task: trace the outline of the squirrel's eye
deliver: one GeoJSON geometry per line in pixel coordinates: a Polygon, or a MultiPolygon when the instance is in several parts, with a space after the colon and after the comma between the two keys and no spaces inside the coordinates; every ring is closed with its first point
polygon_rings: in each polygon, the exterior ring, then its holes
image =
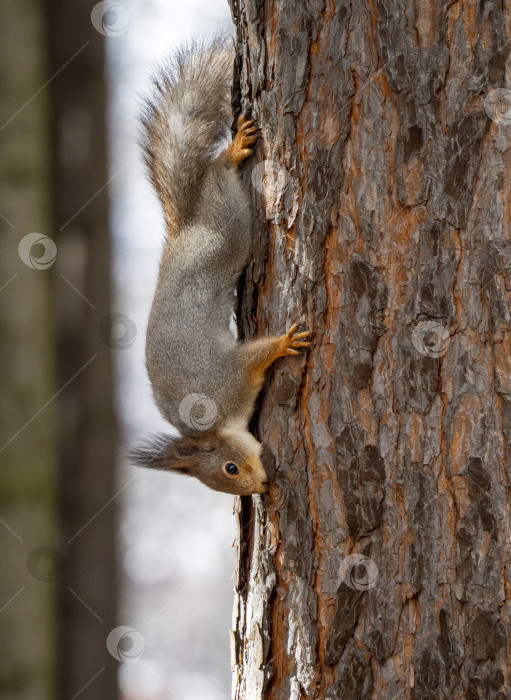
{"type": "Polygon", "coordinates": [[[238,474],[239,470],[236,464],[232,462],[228,462],[224,465],[224,469],[226,473],[232,476],[238,474]]]}

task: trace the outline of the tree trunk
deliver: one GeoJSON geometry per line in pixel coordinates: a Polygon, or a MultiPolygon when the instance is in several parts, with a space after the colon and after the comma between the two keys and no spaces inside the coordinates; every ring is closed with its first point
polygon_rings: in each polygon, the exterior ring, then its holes
{"type": "Polygon", "coordinates": [[[304,357],[280,360],[269,373],[254,428],[265,445],[264,459],[273,484],[268,497],[238,500],[239,533],[233,644],[236,700],[427,698],[503,699],[511,697],[510,627],[511,337],[511,101],[509,96],[510,2],[395,1],[391,8],[381,0],[231,1],[240,46],[234,97],[236,109],[253,109],[263,135],[246,179],[254,185],[256,247],[240,300],[240,316],[246,336],[280,333],[299,318],[314,332],[314,346],[304,357]]]}
{"type": "MultiPolygon", "coordinates": [[[[54,305],[57,342],[57,377],[59,389],[58,414],[59,436],[58,440],[61,532],[61,552],[66,562],[60,588],[59,661],[59,700],[115,699],[118,695],[117,684],[118,661],[109,653],[106,643],[109,634],[116,626],[117,579],[116,574],[116,497],[119,487],[115,482],[117,432],[113,403],[113,372],[112,353],[116,345],[113,329],[117,317],[111,315],[111,262],[108,217],[105,60],[105,31],[101,32],[109,5],[81,0],[47,0],[45,4],[51,81],[48,87],[51,100],[52,212],[58,249],[54,305]],[[103,15],[90,17],[93,9],[102,11],[103,15]]],[[[119,327],[118,348],[122,343],[122,320],[119,327]]]]}
{"type": "Polygon", "coordinates": [[[1,343],[0,348],[0,547],[1,551],[0,600],[0,696],[5,700],[52,700],[55,696],[55,646],[54,639],[56,600],[55,587],[49,584],[46,566],[50,561],[45,555],[55,543],[55,456],[54,405],[45,405],[54,392],[51,286],[51,270],[31,264],[30,252],[38,258],[43,246],[33,245],[33,233],[38,240],[52,235],[47,208],[47,102],[43,94],[27,103],[45,81],[45,54],[43,16],[38,0],[23,2],[4,0],[0,5],[0,288],[1,343]]]}

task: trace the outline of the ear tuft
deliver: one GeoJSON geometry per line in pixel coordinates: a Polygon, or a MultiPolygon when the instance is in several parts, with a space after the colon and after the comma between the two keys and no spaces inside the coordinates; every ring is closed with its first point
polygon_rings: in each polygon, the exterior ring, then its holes
{"type": "Polygon", "coordinates": [[[197,469],[200,453],[203,448],[202,442],[192,437],[176,437],[165,434],[160,434],[150,438],[146,443],[135,449],[130,451],[129,458],[135,464],[142,467],[173,472],[192,476],[197,469]]]}
{"type": "Polygon", "coordinates": [[[179,439],[165,434],[160,434],[152,437],[140,446],[130,451],[128,454],[129,460],[138,466],[148,468],[162,470],[169,470],[171,467],[170,463],[174,446],[179,439]]]}

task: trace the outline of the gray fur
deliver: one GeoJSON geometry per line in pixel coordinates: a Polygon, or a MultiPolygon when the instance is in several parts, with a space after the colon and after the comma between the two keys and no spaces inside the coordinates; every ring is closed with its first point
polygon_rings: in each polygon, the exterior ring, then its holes
{"type": "Polygon", "coordinates": [[[155,78],[153,94],[145,103],[142,119],[144,130],[142,142],[152,182],[158,194],[163,207],[168,231],[172,235],[186,222],[199,193],[203,173],[208,167],[219,143],[227,136],[231,118],[230,96],[233,65],[233,52],[229,37],[220,36],[208,42],[193,42],[173,55],[155,78]]]}
{"type": "Polygon", "coordinates": [[[245,344],[240,347],[229,328],[237,282],[251,252],[251,207],[234,164],[239,161],[223,152],[217,155],[228,128],[231,116],[229,100],[233,56],[224,39],[215,39],[208,44],[195,44],[177,54],[156,81],[157,95],[147,104],[144,117],[146,159],[165,214],[167,234],[156,290],[149,318],[146,342],[146,365],[155,400],[163,416],[181,431],[181,438],[157,437],[131,454],[136,463],[153,468],[173,470],[195,476],[211,488],[238,494],[263,493],[267,490],[267,477],[259,457],[262,447],[248,431],[247,425],[258,389],[247,363],[245,344]],[[233,461],[238,472],[229,475],[225,466],[233,461]],[[195,411],[202,406],[206,411],[205,422],[195,411]]]}
{"type": "Polygon", "coordinates": [[[251,249],[250,204],[235,170],[219,161],[209,164],[205,171],[201,194],[195,204],[189,223],[175,239],[169,240],[160,273],[147,330],[146,363],[156,402],[163,415],[185,435],[194,430],[182,420],[179,410],[182,401],[192,393],[202,394],[215,401],[219,422],[226,422],[248,412],[250,400],[246,400],[247,387],[237,360],[238,344],[228,327],[234,303],[234,291],[251,249]]]}
{"type": "Polygon", "coordinates": [[[239,397],[246,396],[246,387],[241,387],[242,375],[235,359],[237,343],[229,329],[236,285],[251,251],[251,208],[237,171],[223,160],[214,158],[231,122],[230,93],[233,53],[226,38],[216,38],[208,44],[195,43],[177,53],[169,62],[156,82],[158,96],[147,105],[144,121],[147,136],[145,147],[152,178],[165,210],[169,211],[169,201],[173,212],[160,272],[147,330],[146,364],[156,403],[165,418],[186,435],[196,431],[181,418],[179,407],[184,399],[193,393],[205,395],[215,402],[219,421],[223,422],[249,410],[249,405],[241,407],[239,397]],[[172,132],[171,123],[179,127],[172,132]]]}

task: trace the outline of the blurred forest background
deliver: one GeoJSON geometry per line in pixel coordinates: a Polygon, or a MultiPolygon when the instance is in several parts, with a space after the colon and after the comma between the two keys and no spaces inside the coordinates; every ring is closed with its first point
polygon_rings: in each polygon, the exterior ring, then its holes
{"type": "Polygon", "coordinates": [[[88,1],[84,0],[3,0],[0,6],[0,227],[2,231],[0,263],[1,370],[3,379],[0,406],[0,540],[3,554],[0,581],[0,696],[6,700],[115,700],[221,700],[230,694],[229,644],[232,598],[232,497],[207,491],[201,484],[165,474],[138,471],[124,462],[123,452],[146,433],[166,428],[153,405],[143,363],[145,327],[155,281],[163,230],[159,208],[146,180],[137,145],[140,96],[147,92],[151,71],[181,40],[231,25],[226,0],[191,0],[181,7],[167,0],[88,1]]]}

